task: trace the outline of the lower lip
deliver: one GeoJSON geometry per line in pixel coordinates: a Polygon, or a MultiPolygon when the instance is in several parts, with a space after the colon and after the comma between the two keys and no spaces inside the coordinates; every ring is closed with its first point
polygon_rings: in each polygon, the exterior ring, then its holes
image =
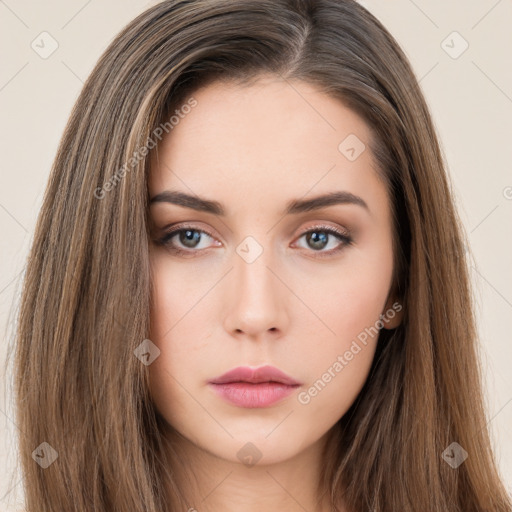
{"type": "Polygon", "coordinates": [[[235,405],[240,407],[251,408],[258,408],[267,407],[280,401],[294,392],[298,385],[293,386],[275,382],[269,382],[254,384],[243,382],[235,382],[223,384],[214,384],[210,383],[210,385],[221,397],[235,405]]]}

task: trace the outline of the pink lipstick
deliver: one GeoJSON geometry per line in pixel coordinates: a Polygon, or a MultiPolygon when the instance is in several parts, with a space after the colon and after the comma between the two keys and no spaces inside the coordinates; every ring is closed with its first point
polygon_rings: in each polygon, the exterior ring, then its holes
{"type": "Polygon", "coordinates": [[[260,367],[255,369],[246,366],[244,367],[237,367],[218,377],[209,381],[210,387],[225,400],[237,406],[247,408],[258,408],[267,407],[282,400],[293,392],[301,383],[293,379],[275,367],[269,366],[260,367]]]}

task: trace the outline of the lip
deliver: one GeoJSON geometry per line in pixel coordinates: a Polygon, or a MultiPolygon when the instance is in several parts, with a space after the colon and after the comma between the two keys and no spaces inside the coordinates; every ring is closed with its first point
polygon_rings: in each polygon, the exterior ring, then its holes
{"type": "Polygon", "coordinates": [[[261,383],[274,382],[292,386],[301,384],[300,382],[295,380],[277,368],[272,366],[268,365],[256,368],[245,366],[236,367],[220,376],[209,381],[211,384],[223,384],[237,382],[244,382],[256,384],[261,383]]]}
{"type": "Polygon", "coordinates": [[[280,401],[292,393],[302,384],[286,374],[277,368],[268,365],[259,368],[241,367],[235,368],[216,378],[209,381],[208,384],[217,394],[227,401],[237,406],[247,408],[256,408],[267,407],[280,401]]]}

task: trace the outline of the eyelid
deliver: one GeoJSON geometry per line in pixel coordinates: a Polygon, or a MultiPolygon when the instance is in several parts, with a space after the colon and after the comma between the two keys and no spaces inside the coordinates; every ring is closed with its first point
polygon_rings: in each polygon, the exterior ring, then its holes
{"type": "MultiPolygon", "coordinates": [[[[171,238],[175,236],[180,232],[188,230],[195,231],[206,234],[215,241],[217,238],[209,229],[198,226],[190,223],[185,222],[166,226],[162,229],[163,235],[159,237],[156,241],[163,245],[167,245],[171,238]]],[[[197,250],[191,249],[187,250],[175,247],[172,249],[177,252],[188,253],[198,253],[209,249],[205,249],[197,250]]]]}
{"type": "Polygon", "coordinates": [[[341,236],[348,238],[351,238],[351,234],[348,229],[323,223],[315,223],[303,229],[298,236],[299,237],[312,231],[318,230],[318,231],[322,230],[330,232],[334,232],[341,236]]]}
{"type": "MultiPolygon", "coordinates": [[[[327,224],[319,223],[318,224],[314,224],[308,227],[297,236],[295,240],[297,241],[310,232],[323,231],[335,236],[339,239],[339,244],[336,248],[325,251],[317,251],[300,248],[308,253],[314,255],[313,257],[317,259],[322,258],[327,258],[335,256],[344,250],[348,246],[352,245],[354,241],[350,232],[346,229],[327,224]]],[[[295,245],[298,242],[294,242],[295,245]]]]}

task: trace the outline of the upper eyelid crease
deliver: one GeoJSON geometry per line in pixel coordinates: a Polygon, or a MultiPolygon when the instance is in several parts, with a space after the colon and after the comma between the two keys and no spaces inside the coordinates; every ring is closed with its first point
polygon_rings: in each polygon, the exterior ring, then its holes
{"type": "MultiPolygon", "coordinates": [[[[282,215],[296,214],[315,210],[339,204],[352,204],[360,206],[370,212],[368,205],[362,198],[347,191],[337,191],[307,199],[300,199],[289,201],[282,215]]],[[[210,213],[217,216],[226,216],[225,210],[219,202],[184,193],[184,192],[166,190],[156,195],[150,199],[150,204],[161,202],[169,203],[203,212],[210,213]]]]}

